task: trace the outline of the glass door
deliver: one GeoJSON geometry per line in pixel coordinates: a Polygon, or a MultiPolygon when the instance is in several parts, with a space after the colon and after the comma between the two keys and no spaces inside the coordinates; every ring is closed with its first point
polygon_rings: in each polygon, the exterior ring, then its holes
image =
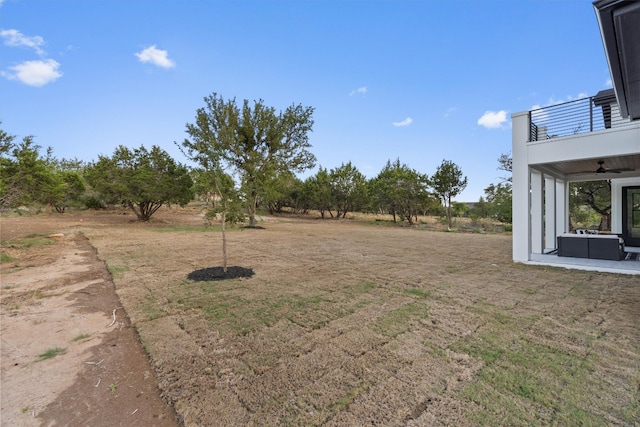
{"type": "Polygon", "coordinates": [[[622,223],[623,229],[623,237],[625,241],[625,245],[630,246],[640,247],[640,186],[636,186],[632,187],[622,187],[623,211],[623,219],[622,223]]]}

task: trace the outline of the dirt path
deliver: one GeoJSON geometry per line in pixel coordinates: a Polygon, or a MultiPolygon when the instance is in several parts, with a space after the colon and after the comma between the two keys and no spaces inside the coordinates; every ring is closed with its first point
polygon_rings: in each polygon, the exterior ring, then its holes
{"type": "MultiPolygon", "coordinates": [[[[57,219],[36,221],[19,218],[2,220],[2,242],[32,233],[55,233],[63,231],[61,236],[49,238],[53,244],[35,244],[31,246],[9,245],[8,251],[13,261],[3,263],[0,271],[2,292],[0,320],[1,342],[1,407],[0,424],[4,426],[81,426],[178,426],[175,414],[160,398],[154,373],[126,314],[122,308],[109,273],[86,238],[72,228],[79,218],[67,217],[61,222],[57,219]]],[[[40,236],[31,239],[48,239],[40,236]]]]}

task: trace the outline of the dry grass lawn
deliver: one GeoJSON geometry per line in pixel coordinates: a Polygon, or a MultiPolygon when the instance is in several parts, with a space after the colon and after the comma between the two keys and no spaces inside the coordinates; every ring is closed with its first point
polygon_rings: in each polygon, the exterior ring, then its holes
{"type": "Polygon", "coordinates": [[[221,265],[221,235],[215,228],[203,227],[201,217],[188,211],[165,210],[147,225],[129,221],[133,217],[111,215],[108,221],[85,221],[80,227],[112,274],[119,297],[153,362],[164,398],[172,403],[185,425],[321,425],[332,426],[611,425],[640,425],[640,277],[520,265],[512,262],[510,234],[464,234],[386,225],[370,222],[283,218],[269,218],[259,224],[265,229],[233,229],[227,233],[229,265],[253,269],[253,277],[211,282],[187,280],[187,275],[196,270],[221,265]]]}

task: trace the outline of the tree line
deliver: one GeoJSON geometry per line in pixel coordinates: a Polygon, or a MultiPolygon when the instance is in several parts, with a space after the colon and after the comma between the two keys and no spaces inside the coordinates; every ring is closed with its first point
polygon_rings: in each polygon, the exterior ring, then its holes
{"type": "MultiPolygon", "coordinates": [[[[41,204],[50,206],[60,213],[73,204],[93,208],[117,204],[128,207],[141,220],[148,220],[161,206],[175,204],[184,206],[196,197],[205,198],[211,205],[210,215],[221,215],[222,223],[248,220],[249,226],[255,226],[257,209],[262,206],[274,214],[286,208],[302,214],[315,210],[324,218],[343,218],[351,212],[389,213],[393,220],[413,224],[419,215],[446,215],[450,228],[456,205],[452,200],[466,188],[467,180],[460,168],[450,160],[443,160],[431,177],[397,160],[389,160],[377,176],[367,179],[350,161],[330,170],[320,166],[315,174],[303,180],[296,175],[317,166],[308,137],[313,127],[313,108],[295,104],[280,112],[261,101],[237,103],[235,98],[226,100],[214,93],[204,99],[204,106],[196,111],[195,121],[185,125],[187,138],[175,144],[195,166],[189,167],[177,162],[165,151],[157,146],[130,149],[121,144],[112,155],[100,155],[97,160],[86,163],[78,160],[56,159],[49,147],[43,156],[40,148],[29,135],[18,142],[15,137],[0,129],[0,209],[4,210],[24,205],[41,204]]],[[[496,218],[510,223],[510,184],[506,181],[488,188],[470,213],[475,216],[496,218]]]]}

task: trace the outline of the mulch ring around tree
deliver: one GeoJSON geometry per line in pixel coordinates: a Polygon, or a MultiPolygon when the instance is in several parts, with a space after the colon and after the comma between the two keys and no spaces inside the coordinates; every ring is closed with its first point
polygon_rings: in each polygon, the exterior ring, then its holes
{"type": "Polygon", "coordinates": [[[254,275],[254,271],[251,269],[238,266],[232,266],[227,268],[226,274],[222,267],[211,267],[195,270],[187,275],[187,279],[195,281],[215,281],[239,278],[246,278],[254,275]]]}

